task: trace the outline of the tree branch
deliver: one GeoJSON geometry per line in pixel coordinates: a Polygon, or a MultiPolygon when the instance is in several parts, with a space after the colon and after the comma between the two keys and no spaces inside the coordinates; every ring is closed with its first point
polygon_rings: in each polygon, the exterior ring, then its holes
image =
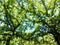
{"type": "Polygon", "coordinates": [[[44,7],[46,11],[46,15],[48,15],[48,10],[45,4],[44,0],[41,0],[44,7]]]}
{"type": "Polygon", "coordinates": [[[53,16],[54,15],[54,11],[56,3],[56,0],[54,1],[54,5],[52,9],[51,15],[53,16]]]}

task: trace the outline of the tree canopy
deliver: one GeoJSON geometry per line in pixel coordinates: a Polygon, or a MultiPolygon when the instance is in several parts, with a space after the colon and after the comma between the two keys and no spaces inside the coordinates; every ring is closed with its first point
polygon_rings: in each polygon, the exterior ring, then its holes
{"type": "Polygon", "coordinates": [[[60,45],[60,0],[0,0],[0,44],[3,45],[60,45]]]}

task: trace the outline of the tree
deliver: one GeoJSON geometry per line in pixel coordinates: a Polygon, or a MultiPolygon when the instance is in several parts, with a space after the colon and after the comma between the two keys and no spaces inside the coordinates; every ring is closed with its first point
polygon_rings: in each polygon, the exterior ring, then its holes
{"type": "Polygon", "coordinates": [[[60,38],[59,40],[60,36],[60,26],[59,28],[60,24],[59,21],[60,23],[60,5],[59,7],[60,1],[58,0],[1,0],[0,3],[0,33],[1,31],[0,35],[2,35],[2,39],[0,39],[1,41],[5,41],[6,43],[6,45],[10,45],[10,41],[15,37],[18,37],[24,39],[22,40],[35,41],[35,45],[37,43],[41,43],[37,40],[38,38],[39,37],[43,37],[44,35],[51,34],[55,37],[54,38],[58,45],[60,44],[60,38]]]}

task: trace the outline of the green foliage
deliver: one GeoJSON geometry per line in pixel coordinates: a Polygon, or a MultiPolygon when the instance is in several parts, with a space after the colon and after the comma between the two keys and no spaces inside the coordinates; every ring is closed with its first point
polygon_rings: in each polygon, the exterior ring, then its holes
{"type": "MultiPolygon", "coordinates": [[[[53,30],[49,28],[55,28],[53,27],[54,25],[58,33],[60,33],[60,22],[59,24],[60,20],[60,1],[58,0],[0,0],[0,40],[3,40],[1,41],[0,41],[0,45],[5,45],[7,42],[8,38],[10,38],[10,45],[57,45],[57,43],[54,38],[52,34],[48,33],[53,30]]],[[[54,32],[53,32],[54,34],[56,33],[54,32]]]]}

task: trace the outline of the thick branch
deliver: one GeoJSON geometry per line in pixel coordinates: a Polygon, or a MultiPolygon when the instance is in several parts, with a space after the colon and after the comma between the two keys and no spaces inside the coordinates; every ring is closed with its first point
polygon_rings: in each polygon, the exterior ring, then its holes
{"type": "Polygon", "coordinates": [[[56,0],[54,1],[54,5],[52,9],[51,15],[53,16],[54,15],[54,11],[56,3],[56,0]]]}
{"type": "Polygon", "coordinates": [[[46,11],[46,15],[48,15],[48,10],[45,4],[44,0],[41,0],[44,7],[46,11]]]}

